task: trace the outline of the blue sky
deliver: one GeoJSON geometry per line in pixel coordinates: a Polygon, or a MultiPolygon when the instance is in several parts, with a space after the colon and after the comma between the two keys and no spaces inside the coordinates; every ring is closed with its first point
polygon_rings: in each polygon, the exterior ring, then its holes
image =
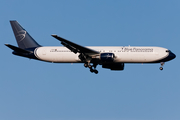
{"type": "Polygon", "coordinates": [[[65,0],[67,1],[57,0],[48,1],[36,0],[27,1],[21,0],[7,0],[0,3],[0,13],[1,17],[0,22],[0,36],[1,66],[0,70],[1,74],[0,85],[0,119],[3,120],[93,120],[180,120],[180,86],[179,62],[180,18],[180,0],[140,0],[136,1],[132,0],[90,0],[65,0]],[[159,70],[160,64],[125,64],[125,71],[111,71],[107,69],[102,69],[100,65],[96,68],[100,71],[98,75],[93,74],[83,67],[83,64],[62,64],[48,63],[15,56],[11,54],[12,51],[3,44],[8,43],[17,46],[9,21],[10,20],[17,20],[30,34],[38,43],[44,46],[61,46],[60,42],[52,37],[51,34],[57,34],[62,37],[84,46],[158,46],[168,48],[177,55],[176,59],[166,63],[163,72],[159,70]]]}

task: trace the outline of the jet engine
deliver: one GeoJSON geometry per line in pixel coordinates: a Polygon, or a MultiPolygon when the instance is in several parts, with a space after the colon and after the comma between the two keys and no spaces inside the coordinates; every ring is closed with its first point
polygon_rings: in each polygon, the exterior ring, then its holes
{"type": "Polygon", "coordinates": [[[114,53],[101,53],[100,55],[100,59],[102,63],[108,63],[113,62],[115,57],[114,53]]]}
{"type": "Polygon", "coordinates": [[[104,63],[106,64],[102,64],[102,68],[105,68],[113,70],[124,70],[124,63],[104,63]]]}

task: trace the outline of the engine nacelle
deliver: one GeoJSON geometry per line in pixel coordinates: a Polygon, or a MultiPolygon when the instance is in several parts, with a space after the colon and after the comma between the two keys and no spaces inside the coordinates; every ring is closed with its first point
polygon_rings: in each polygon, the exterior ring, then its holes
{"type": "Polygon", "coordinates": [[[114,53],[101,53],[100,56],[100,60],[104,63],[106,63],[113,62],[115,57],[114,53]]]}
{"type": "Polygon", "coordinates": [[[110,63],[108,64],[102,64],[102,67],[105,68],[113,70],[124,70],[124,63],[110,63]]]}

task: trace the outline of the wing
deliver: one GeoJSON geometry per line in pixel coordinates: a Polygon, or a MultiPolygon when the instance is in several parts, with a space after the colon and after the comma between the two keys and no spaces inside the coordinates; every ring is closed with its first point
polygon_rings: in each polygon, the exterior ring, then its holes
{"type": "Polygon", "coordinates": [[[86,48],[88,47],[84,47],[82,46],[67,40],[56,35],[50,35],[52,36],[62,42],[60,43],[76,54],[78,52],[79,53],[83,53],[87,55],[91,55],[90,56],[92,55],[99,54],[99,52],[92,49],[86,48]]]}

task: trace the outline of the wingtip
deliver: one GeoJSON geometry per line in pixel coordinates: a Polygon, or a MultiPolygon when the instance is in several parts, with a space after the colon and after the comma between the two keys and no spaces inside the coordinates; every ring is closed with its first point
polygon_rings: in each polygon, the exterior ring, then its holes
{"type": "Polygon", "coordinates": [[[10,44],[3,44],[7,46],[10,44]]]}
{"type": "Polygon", "coordinates": [[[50,36],[57,37],[57,35],[55,34],[53,34],[50,36]]]}

